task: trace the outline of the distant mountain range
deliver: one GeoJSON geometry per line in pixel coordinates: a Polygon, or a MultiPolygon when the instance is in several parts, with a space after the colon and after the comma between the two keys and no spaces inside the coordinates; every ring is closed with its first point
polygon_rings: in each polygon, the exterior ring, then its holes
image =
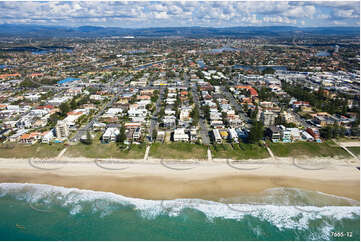
{"type": "Polygon", "coordinates": [[[360,27],[309,27],[303,28],[288,26],[253,27],[227,27],[223,28],[201,27],[183,27],[139,28],[100,27],[94,26],[69,27],[57,26],[24,25],[2,24],[0,27],[0,37],[28,37],[37,38],[60,37],[116,37],[114,36],[123,37],[127,36],[144,37],[189,37],[193,38],[214,37],[244,37],[244,38],[257,36],[282,37],[286,37],[294,34],[323,35],[331,35],[360,36],[360,27]]]}

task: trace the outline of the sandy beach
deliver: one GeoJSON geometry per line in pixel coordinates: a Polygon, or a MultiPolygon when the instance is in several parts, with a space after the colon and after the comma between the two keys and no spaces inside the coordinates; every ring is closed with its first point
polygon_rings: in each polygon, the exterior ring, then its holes
{"type": "Polygon", "coordinates": [[[302,159],[282,158],[237,162],[221,160],[207,161],[176,161],[151,159],[146,161],[140,160],[97,160],[82,158],[70,158],[62,157],[61,160],[17,159],[0,159],[0,183],[34,183],[110,192],[130,197],[149,199],[199,198],[210,200],[235,197],[246,194],[257,194],[269,188],[283,187],[296,188],[322,192],[350,198],[360,201],[360,174],[356,167],[359,163],[329,158],[317,159],[302,159]]]}

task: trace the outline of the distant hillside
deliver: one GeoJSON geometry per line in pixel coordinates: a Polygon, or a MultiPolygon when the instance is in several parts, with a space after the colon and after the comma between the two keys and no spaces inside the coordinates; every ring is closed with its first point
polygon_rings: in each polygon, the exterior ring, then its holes
{"type": "Polygon", "coordinates": [[[34,38],[61,37],[105,37],[120,36],[120,37],[129,35],[137,37],[163,37],[172,36],[197,38],[206,37],[245,37],[264,36],[277,37],[288,36],[295,33],[300,33],[312,35],[333,35],[360,36],[359,27],[328,27],[302,28],[287,26],[255,27],[230,27],[222,28],[200,27],[176,27],[154,28],[149,28],[133,29],[127,28],[105,27],[88,26],[74,27],[50,26],[28,25],[20,25],[4,24],[0,26],[0,37],[30,37],[34,38]]]}

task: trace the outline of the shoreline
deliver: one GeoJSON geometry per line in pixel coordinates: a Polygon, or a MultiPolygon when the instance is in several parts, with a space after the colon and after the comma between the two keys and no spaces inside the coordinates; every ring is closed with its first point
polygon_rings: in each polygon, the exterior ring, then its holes
{"type": "Polygon", "coordinates": [[[217,201],[226,198],[231,198],[243,195],[257,195],[268,189],[281,187],[292,188],[297,188],[325,193],[360,201],[360,172],[355,168],[360,163],[352,164],[347,160],[324,158],[301,160],[296,162],[290,158],[284,158],[256,160],[250,160],[237,163],[223,160],[207,161],[190,160],[178,161],[150,159],[146,161],[140,160],[103,159],[95,162],[94,159],[62,157],[57,163],[55,159],[42,160],[14,159],[0,159],[0,183],[33,183],[109,192],[129,197],[156,200],[184,198],[196,198],[217,201]]]}

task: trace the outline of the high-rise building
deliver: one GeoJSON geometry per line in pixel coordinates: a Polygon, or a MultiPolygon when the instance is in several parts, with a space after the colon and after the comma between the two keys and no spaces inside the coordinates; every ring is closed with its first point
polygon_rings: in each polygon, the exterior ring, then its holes
{"type": "Polygon", "coordinates": [[[68,126],[66,122],[62,121],[59,120],[56,125],[55,127],[56,133],[56,137],[61,139],[62,138],[67,138],[69,135],[69,130],[68,126]]]}
{"type": "Polygon", "coordinates": [[[275,122],[276,114],[270,111],[266,110],[261,113],[261,117],[260,118],[264,125],[265,126],[267,127],[275,124],[275,122]]]}

